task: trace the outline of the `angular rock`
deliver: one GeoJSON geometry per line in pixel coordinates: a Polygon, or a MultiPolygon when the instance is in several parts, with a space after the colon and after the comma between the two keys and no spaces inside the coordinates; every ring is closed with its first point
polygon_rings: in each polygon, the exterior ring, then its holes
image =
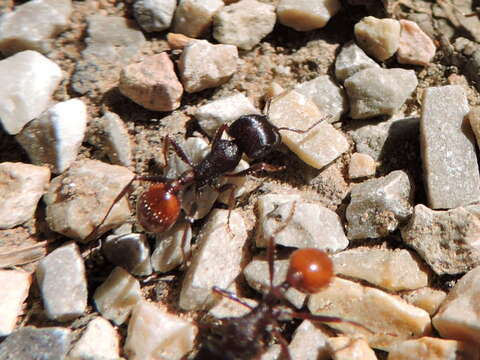
{"type": "Polygon", "coordinates": [[[172,33],[168,33],[166,37],[169,45],[171,49],[182,49],[190,43],[191,42],[196,40],[194,39],[186,36],[182,34],[172,33]]]}
{"type": "Polygon", "coordinates": [[[85,265],[78,247],[75,243],[71,243],[56,249],[40,261],[36,271],[36,277],[41,293],[46,314],[49,319],[63,322],[71,320],[80,316],[85,312],[88,294],[86,276],[85,265]]]}
{"type": "Polygon", "coordinates": [[[399,46],[397,53],[397,59],[400,64],[408,64],[428,66],[435,55],[436,48],[432,40],[415,22],[402,19],[399,20],[401,27],[399,46]]]}
{"type": "Polygon", "coordinates": [[[174,32],[184,34],[193,38],[199,38],[206,34],[212,23],[213,17],[224,5],[223,0],[180,0],[175,13],[172,27],[174,32]]]}
{"type": "Polygon", "coordinates": [[[130,233],[132,234],[114,235],[109,235],[102,244],[102,251],[106,258],[114,265],[122,267],[133,275],[144,276],[150,275],[152,272],[152,267],[150,261],[150,248],[145,234],[140,234],[130,233]]]}
{"type": "Polygon", "coordinates": [[[183,88],[176,75],[173,63],[166,52],[159,53],[161,54],[146,57],[139,63],[131,64],[123,68],[120,75],[119,89],[121,93],[146,109],[154,111],[172,111],[179,107],[183,92],[183,88]]]}
{"type": "Polygon", "coordinates": [[[304,320],[298,327],[293,334],[292,339],[288,347],[292,359],[299,360],[325,360],[330,359],[328,348],[328,337],[331,335],[325,330],[320,327],[315,326],[315,324],[308,320],[304,320]]]}
{"type": "Polygon", "coordinates": [[[327,24],[331,17],[335,15],[341,8],[341,3],[337,0],[280,0],[277,7],[277,11],[278,21],[282,24],[292,28],[298,31],[308,31],[321,28],[327,24]]]}
{"type": "Polygon", "coordinates": [[[375,175],[376,168],[376,164],[374,159],[370,156],[368,154],[354,153],[350,160],[348,171],[348,175],[350,179],[354,179],[373,176],[375,175]]]}
{"type": "Polygon", "coordinates": [[[449,85],[445,86],[427,88],[424,93],[422,105],[422,114],[420,122],[420,135],[425,185],[429,207],[433,209],[449,209],[469,204],[480,200],[480,177],[475,150],[475,145],[473,135],[469,128],[464,126],[464,118],[469,112],[469,108],[467,98],[463,89],[460,85],[449,85]]]}
{"type": "Polygon", "coordinates": [[[351,192],[351,201],[346,210],[346,216],[348,224],[347,229],[347,235],[349,239],[359,239],[383,237],[387,235],[398,227],[400,223],[406,221],[412,212],[413,187],[407,174],[400,170],[392,172],[386,176],[379,178],[368,180],[353,186],[351,192]]]}
{"type": "Polygon", "coordinates": [[[397,50],[399,46],[400,34],[400,24],[398,20],[385,18],[386,19],[379,19],[372,16],[368,16],[364,18],[354,26],[354,32],[356,40],[360,47],[367,53],[379,60],[383,61],[391,57],[397,50]]]}
{"type": "MultiPolygon", "coordinates": [[[[54,179],[51,183],[48,193],[43,197],[47,206],[46,217],[49,226],[52,230],[79,241],[88,241],[94,239],[88,237],[101,222],[112,204],[121,191],[132,181],[134,174],[126,168],[115,165],[111,165],[94,160],[82,160],[73,164],[69,170],[54,179]]],[[[97,229],[94,237],[98,237],[105,232],[119,226],[129,219],[130,211],[127,198],[123,197],[113,207],[110,213],[101,226],[97,229]]]]}
{"type": "Polygon", "coordinates": [[[367,340],[360,338],[351,338],[347,336],[341,336],[337,337],[333,337],[329,338],[328,343],[331,350],[332,356],[332,360],[377,360],[375,353],[369,346],[367,340]]]}
{"type": "Polygon", "coordinates": [[[116,267],[109,276],[95,291],[93,298],[96,307],[102,316],[112,321],[117,325],[121,325],[126,321],[135,305],[142,299],[142,295],[139,282],[125,270],[119,267],[116,267]]]}
{"type": "Polygon", "coordinates": [[[17,140],[27,152],[32,163],[39,165],[47,164],[51,166],[54,173],[63,173],[75,160],[85,135],[87,123],[87,108],[84,102],[78,99],[71,99],[57,104],[51,107],[38,118],[30,122],[16,137],[17,140]]]}
{"type": "Polygon", "coordinates": [[[372,59],[357,45],[352,41],[343,46],[336,58],[335,63],[335,75],[338,81],[342,82],[357,72],[370,67],[379,68],[380,66],[372,59]]]}
{"type": "Polygon", "coordinates": [[[276,20],[275,7],[255,0],[242,0],[227,6],[226,6],[216,13],[213,19],[213,36],[219,43],[234,45],[243,50],[250,50],[272,31],[276,20]]]}
{"type": "Polygon", "coordinates": [[[104,139],[108,157],[112,163],[127,167],[131,166],[133,162],[132,147],[132,143],[130,139],[126,125],[118,115],[112,112],[106,111],[101,120],[101,125],[104,132],[104,139]]]}
{"type": "MultiPolygon", "coordinates": [[[[282,132],[282,141],[302,160],[312,167],[320,169],[327,165],[349,149],[349,145],[347,140],[341,132],[337,130],[330,124],[325,121],[323,121],[306,133],[300,134],[289,131],[282,132]]],[[[283,95],[276,98],[271,103],[269,116],[271,123],[278,127],[285,127],[304,130],[318,122],[323,118],[327,119],[320,111],[315,104],[303,95],[295,91],[291,91],[283,95]]]]}
{"type": "Polygon", "coordinates": [[[0,81],[3,85],[0,89],[0,120],[4,130],[9,134],[14,135],[20,132],[24,125],[42,113],[47,107],[55,90],[63,77],[62,71],[57,64],[35,51],[28,50],[16,54],[0,61],[0,81]]]}
{"type": "Polygon", "coordinates": [[[31,275],[27,272],[16,270],[0,270],[0,287],[2,290],[2,295],[0,298],[0,337],[7,336],[14,330],[18,316],[22,309],[22,305],[28,295],[31,282],[31,275]]]}
{"type": "Polygon", "coordinates": [[[48,168],[28,164],[4,162],[0,164],[0,179],[2,179],[0,183],[0,229],[8,229],[24,223],[32,218],[34,215],[38,202],[47,189],[50,179],[50,172],[48,168]]]}
{"type": "Polygon", "coordinates": [[[143,30],[150,32],[162,31],[167,29],[170,27],[177,4],[177,0],[136,0],[133,6],[133,9],[135,18],[143,30]]]}
{"type": "Polygon", "coordinates": [[[423,337],[418,339],[405,341],[395,344],[389,353],[388,360],[407,360],[430,359],[434,360],[451,359],[459,360],[478,359],[480,355],[479,351],[474,345],[459,341],[428,337],[423,337]]]}
{"type": "Polygon", "coordinates": [[[185,48],[178,63],[182,83],[186,92],[193,93],[198,92],[205,89],[215,87],[227,82],[237,69],[238,51],[236,47],[231,45],[214,45],[205,40],[198,40],[188,44],[185,48]]]}
{"type": "Polygon", "coordinates": [[[416,76],[414,71],[397,68],[392,69],[372,68],[368,68],[358,72],[346,79],[344,83],[350,102],[350,116],[354,119],[362,119],[382,115],[393,115],[405,102],[415,89],[418,83],[416,76]]]}
{"type": "Polygon", "coordinates": [[[429,287],[425,287],[402,294],[402,298],[409,303],[426,311],[432,316],[436,313],[439,307],[444,300],[447,295],[444,291],[435,289],[429,287]]]}

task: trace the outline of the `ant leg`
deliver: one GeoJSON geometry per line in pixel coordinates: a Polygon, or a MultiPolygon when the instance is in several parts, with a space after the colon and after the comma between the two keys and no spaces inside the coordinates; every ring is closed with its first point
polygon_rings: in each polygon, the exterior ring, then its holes
{"type": "MultiPolygon", "coordinates": [[[[328,323],[345,323],[353,325],[364,330],[373,335],[375,332],[363,325],[355,321],[349,320],[344,319],[339,317],[323,315],[316,315],[308,313],[294,312],[289,312],[288,314],[293,317],[299,319],[315,321],[323,322],[328,323]]],[[[392,333],[388,335],[393,335],[392,333]]]]}
{"type": "Polygon", "coordinates": [[[230,190],[230,192],[228,202],[228,210],[227,223],[228,229],[230,233],[232,232],[230,226],[231,211],[233,210],[233,206],[235,201],[235,191],[237,190],[237,186],[236,185],[231,183],[227,183],[217,188],[213,188],[218,192],[221,193],[230,190]]]}
{"type": "Polygon", "coordinates": [[[301,134],[307,133],[308,132],[321,123],[331,117],[331,115],[330,115],[326,117],[323,117],[319,120],[314,123],[306,129],[302,130],[303,129],[294,129],[286,127],[280,127],[276,128],[280,131],[281,130],[289,131],[301,134]]]}
{"type": "Polygon", "coordinates": [[[229,126],[226,124],[222,124],[217,130],[211,142],[212,146],[210,147],[214,148],[218,141],[222,139],[221,138],[223,134],[228,128],[229,126]]]}
{"type": "Polygon", "coordinates": [[[283,360],[291,360],[291,356],[288,347],[288,343],[281,333],[276,329],[273,329],[272,332],[275,337],[278,341],[281,347],[281,356],[283,360]]]}
{"type": "Polygon", "coordinates": [[[246,307],[251,310],[255,309],[254,308],[254,307],[244,301],[231,292],[220,288],[216,286],[212,286],[212,291],[220,295],[236,302],[246,307]]]}
{"type": "Polygon", "coordinates": [[[238,177],[245,176],[251,174],[255,174],[263,171],[268,172],[275,172],[285,170],[286,166],[277,166],[265,163],[261,162],[263,163],[257,163],[244,170],[237,173],[231,174],[225,174],[222,176],[227,177],[238,177]]]}
{"type": "Polygon", "coordinates": [[[164,139],[164,145],[163,152],[165,164],[164,168],[168,166],[168,150],[170,146],[172,146],[174,150],[174,151],[180,158],[183,161],[191,167],[193,168],[194,166],[181,146],[167,135],[164,139]]]}

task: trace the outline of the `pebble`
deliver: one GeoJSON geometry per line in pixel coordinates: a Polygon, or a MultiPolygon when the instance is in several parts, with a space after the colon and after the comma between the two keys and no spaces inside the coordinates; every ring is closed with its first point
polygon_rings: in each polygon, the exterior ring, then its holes
{"type": "Polygon", "coordinates": [[[388,360],[416,360],[420,359],[439,360],[461,360],[478,359],[480,355],[479,351],[472,345],[464,342],[430,337],[423,337],[418,339],[405,341],[395,344],[392,348],[388,356],[388,360]]]}
{"type": "Polygon", "coordinates": [[[363,335],[368,341],[371,347],[388,351],[392,345],[405,339],[415,338],[429,334],[431,329],[430,316],[426,311],[409,304],[400,298],[377,289],[363,286],[354,282],[338,278],[335,278],[327,288],[309,297],[308,308],[313,314],[322,315],[338,316],[344,319],[357,322],[371,330],[373,334],[361,328],[345,323],[329,323],[329,325],[347,335],[363,335]]]}
{"type": "MultiPolygon", "coordinates": [[[[219,302],[213,307],[209,310],[208,314],[218,319],[222,319],[236,317],[240,317],[250,313],[250,309],[236,301],[224,296],[222,296],[219,302]]],[[[243,301],[253,307],[255,307],[258,305],[258,301],[248,298],[238,297],[243,301]]]]}
{"type": "Polygon", "coordinates": [[[207,309],[215,304],[211,287],[228,288],[240,273],[243,256],[242,250],[247,240],[247,234],[244,220],[238,211],[232,210],[230,214],[230,230],[227,225],[228,210],[214,210],[209,217],[208,221],[202,229],[197,238],[197,248],[193,255],[191,263],[185,275],[182,285],[179,302],[179,306],[184,310],[194,310],[207,309]]]}
{"type": "MultiPolygon", "coordinates": [[[[82,160],[74,163],[69,170],[52,180],[50,187],[44,198],[46,205],[46,219],[51,230],[55,231],[75,240],[82,242],[89,240],[88,236],[99,224],[118,195],[133,178],[134,174],[126,168],[115,165],[111,165],[95,160],[82,160]]],[[[128,200],[124,197],[118,201],[103,224],[97,230],[95,238],[127,221],[130,215],[128,200]]]]}
{"type": "Polygon", "coordinates": [[[335,252],[345,249],[348,245],[348,239],[346,238],[340,218],[336,213],[319,204],[306,202],[300,199],[288,201],[280,194],[269,194],[258,197],[258,203],[259,223],[256,240],[257,247],[266,247],[271,236],[275,235],[275,242],[280,245],[298,248],[316,248],[324,251],[335,252]],[[284,227],[282,231],[276,234],[277,229],[284,227]]]}
{"type": "Polygon", "coordinates": [[[85,135],[87,124],[87,108],[84,102],[78,99],[72,99],[58,103],[47,110],[36,119],[30,122],[15,138],[22,146],[28,154],[31,161],[37,165],[42,165],[47,164],[51,166],[53,172],[58,174],[64,172],[75,161],[85,135]]]}
{"type": "Polygon", "coordinates": [[[69,20],[72,10],[72,5],[71,0],[38,0],[27,2],[15,7],[14,11],[5,13],[0,18],[0,51],[3,55],[8,56],[20,51],[27,50],[34,50],[45,54],[52,50],[52,39],[67,28],[69,24],[69,20]]]}
{"type": "Polygon", "coordinates": [[[107,236],[106,240],[102,244],[102,251],[108,261],[115,265],[123,268],[133,275],[142,276],[149,276],[152,272],[152,267],[150,261],[150,248],[145,234],[140,234],[130,233],[132,234],[114,235],[107,236]]]}
{"type": "Polygon", "coordinates": [[[2,290],[2,295],[0,298],[0,337],[7,336],[14,330],[18,317],[22,310],[22,306],[28,295],[32,279],[30,274],[24,271],[16,270],[0,270],[0,287],[2,290]]]}
{"type": "Polygon", "coordinates": [[[397,50],[399,46],[400,34],[401,27],[398,20],[385,18],[383,19],[379,19],[372,16],[365,17],[354,26],[354,35],[359,46],[368,54],[381,61],[383,61],[391,57],[397,50]]]}
{"type": "Polygon", "coordinates": [[[58,327],[54,327],[36,328],[32,326],[27,326],[16,331],[6,338],[0,345],[0,360],[38,360],[40,355],[42,360],[57,360],[64,359],[69,349],[71,341],[71,333],[69,329],[58,327]]]}
{"type": "Polygon", "coordinates": [[[205,40],[198,40],[190,43],[185,47],[178,63],[182,83],[186,92],[193,93],[206,89],[216,87],[228,81],[237,69],[238,51],[236,47],[232,45],[214,45],[205,40]]]}
{"type": "Polygon", "coordinates": [[[172,27],[174,32],[183,34],[193,38],[198,38],[206,35],[212,23],[214,15],[224,6],[224,2],[221,0],[180,0],[174,16],[173,25],[172,27]]]}
{"type": "Polygon", "coordinates": [[[436,313],[439,307],[444,300],[447,295],[444,291],[428,287],[424,287],[419,289],[408,292],[402,294],[402,298],[409,303],[426,311],[432,316],[436,313]]]}
{"type": "Polygon", "coordinates": [[[142,29],[148,32],[156,32],[165,30],[169,28],[172,22],[174,13],[177,5],[177,0],[136,0],[133,5],[133,12],[135,18],[142,29]]]}
{"type": "Polygon", "coordinates": [[[480,231],[480,209],[478,205],[465,208],[461,207],[446,211],[434,211],[423,205],[419,204],[415,206],[413,214],[409,222],[402,230],[402,240],[415,250],[430,266],[438,275],[463,273],[480,264],[480,250],[477,244],[477,235],[480,231]]]}
{"type": "Polygon", "coordinates": [[[468,115],[468,119],[471,127],[475,135],[476,140],[477,142],[477,146],[480,146],[480,106],[472,107],[468,115]]]}
{"type": "Polygon", "coordinates": [[[445,86],[427,88],[424,92],[420,125],[421,150],[423,163],[423,173],[429,207],[433,209],[449,209],[469,204],[480,200],[480,177],[476,154],[474,137],[469,128],[464,126],[464,118],[469,112],[468,100],[463,89],[460,85],[449,85],[445,86]]]}
{"type": "Polygon", "coordinates": [[[30,121],[41,114],[48,107],[52,95],[64,76],[59,66],[55,63],[39,53],[35,51],[28,50],[16,54],[0,61],[0,80],[3,85],[0,89],[0,121],[5,131],[11,135],[16,135],[30,121]]]}
{"type": "Polygon", "coordinates": [[[383,177],[367,180],[359,184],[355,184],[352,188],[351,193],[351,201],[346,210],[347,228],[347,236],[351,240],[383,237],[394,231],[403,222],[407,220],[412,213],[413,187],[407,174],[404,171],[396,170],[383,177]]]}
{"type": "Polygon", "coordinates": [[[337,0],[280,0],[277,6],[277,14],[279,22],[284,25],[292,28],[298,31],[308,31],[316,29],[323,28],[328,22],[341,8],[341,2],[337,0]]]}
{"type": "Polygon", "coordinates": [[[119,339],[119,335],[110,322],[101,317],[96,317],[88,323],[80,338],[74,345],[68,356],[68,360],[117,360],[120,358],[119,354],[120,350],[119,339]]]}
{"type": "Polygon", "coordinates": [[[293,334],[292,339],[288,347],[292,360],[325,360],[330,359],[328,348],[328,338],[331,334],[319,326],[317,326],[312,322],[308,320],[304,320],[297,328],[293,334]]]}
{"type": "Polygon", "coordinates": [[[337,337],[333,337],[329,338],[328,343],[331,350],[332,356],[332,360],[377,360],[375,353],[369,346],[367,340],[360,338],[353,338],[346,336],[341,336],[337,337]]]}
{"type": "Polygon", "coordinates": [[[348,102],[344,90],[337,85],[328,75],[315,77],[314,79],[300,84],[295,87],[295,91],[303,95],[312,100],[325,117],[327,122],[332,123],[340,120],[341,116],[348,110],[348,102]]]}
{"type": "Polygon", "coordinates": [[[348,169],[348,175],[350,179],[355,179],[374,176],[376,171],[376,163],[374,159],[370,155],[366,154],[358,153],[354,153],[351,157],[348,169]]]}
{"type": "Polygon", "coordinates": [[[170,313],[152,303],[141,301],[133,308],[132,315],[128,327],[128,334],[124,348],[129,360],[160,359],[178,360],[186,358],[184,356],[193,349],[198,329],[194,324],[170,313]]]}
{"type": "Polygon", "coordinates": [[[107,278],[95,291],[93,298],[96,307],[102,316],[111,321],[117,325],[121,325],[126,321],[135,305],[142,299],[142,295],[140,287],[139,281],[132,276],[127,271],[120,267],[116,267],[107,278]]]}
{"type": "Polygon", "coordinates": [[[224,7],[214,15],[213,22],[213,36],[219,43],[234,45],[243,50],[250,50],[272,31],[276,21],[275,6],[254,0],[243,0],[224,7]]]}
{"type": "Polygon", "coordinates": [[[168,33],[166,36],[167,41],[171,49],[182,49],[190,43],[191,42],[196,40],[194,39],[186,36],[182,34],[172,33],[168,33]]]}
{"type": "Polygon", "coordinates": [[[399,20],[401,27],[399,46],[397,53],[397,59],[400,64],[408,64],[428,66],[435,55],[436,48],[432,40],[415,22],[402,19],[399,20]]]}
{"type": "Polygon", "coordinates": [[[133,162],[132,145],[126,125],[118,115],[112,112],[106,111],[102,118],[100,120],[102,128],[104,132],[104,139],[107,155],[112,163],[128,167],[132,166],[133,162]]]}
{"type": "Polygon", "coordinates": [[[338,81],[342,82],[354,74],[358,72],[367,68],[379,68],[380,66],[363,51],[359,46],[352,41],[343,46],[340,51],[336,58],[335,63],[335,75],[338,81]]]}
{"type": "MultiPolygon", "coordinates": [[[[348,141],[343,134],[326,121],[323,121],[305,134],[300,134],[289,131],[282,131],[282,140],[289,148],[293,152],[303,161],[314,168],[320,169],[327,165],[349,149],[348,141]]],[[[288,127],[294,129],[305,129],[322,119],[326,119],[326,117],[311,100],[296,91],[291,91],[274,99],[270,106],[269,116],[271,123],[278,127],[288,127]]]]}
{"type": "Polygon", "coordinates": [[[123,68],[120,74],[119,87],[120,92],[130,99],[148,110],[157,111],[172,111],[178,108],[180,105],[183,92],[183,88],[176,75],[173,63],[165,51],[156,55],[145,57],[142,62],[131,64],[123,68]]]}
{"type": "Polygon", "coordinates": [[[390,69],[374,68],[371,67],[358,72],[346,79],[344,83],[350,102],[350,115],[352,119],[363,119],[381,115],[393,115],[405,102],[415,89],[418,83],[417,78],[414,71],[397,68],[390,69]]]}
{"type": "Polygon", "coordinates": [[[76,244],[73,242],[58,248],[49,254],[39,262],[36,272],[36,277],[41,293],[46,315],[49,319],[63,322],[71,320],[83,315],[86,309],[88,292],[87,287],[85,264],[76,244]]]}

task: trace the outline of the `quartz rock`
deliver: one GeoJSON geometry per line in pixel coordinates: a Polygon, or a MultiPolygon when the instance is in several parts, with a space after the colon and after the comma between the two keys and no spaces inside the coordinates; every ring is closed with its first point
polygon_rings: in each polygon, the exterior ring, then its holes
{"type": "Polygon", "coordinates": [[[28,164],[4,162],[0,164],[0,204],[0,229],[8,229],[24,223],[33,217],[37,206],[38,202],[47,189],[50,179],[50,172],[48,168],[28,164]]]}
{"type": "MultiPolygon", "coordinates": [[[[74,163],[69,170],[52,180],[48,193],[43,197],[47,206],[46,213],[47,222],[52,230],[79,241],[85,241],[94,240],[88,236],[101,222],[111,205],[119,194],[134,178],[134,174],[126,168],[119,166],[111,165],[94,160],[83,160],[74,163]]],[[[102,234],[122,224],[128,220],[130,213],[127,199],[123,197],[113,207],[110,213],[101,226],[96,230],[95,237],[99,237],[102,234]]]]}
{"type": "Polygon", "coordinates": [[[291,356],[293,360],[325,360],[330,359],[328,348],[328,337],[331,335],[325,330],[320,327],[315,326],[315,324],[308,320],[304,320],[295,331],[288,347],[291,356]]]}
{"type": "Polygon", "coordinates": [[[224,5],[223,0],[180,0],[174,16],[173,25],[173,31],[177,33],[181,33],[193,38],[201,37],[206,34],[213,21],[213,17],[224,5]]]}
{"type": "Polygon", "coordinates": [[[0,120],[4,130],[9,134],[14,135],[20,132],[24,125],[42,113],[48,106],[52,95],[63,77],[62,71],[57,64],[35,51],[28,50],[16,54],[0,61],[0,80],[3,85],[0,88],[0,120]]]}
{"type": "Polygon", "coordinates": [[[236,47],[232,45],[214,45],[205,40],[198,40],[190,43],[185,47],[178,63],[182,83],[186,92],[193,93],[198,92],[205,89],[215,87],[227,82],[237,69],[238,51],[236,47]]]}
{"type": "Polygon", "coordinates": [[[392,172],[386,176],[365,181],[352,187],[351,194],[351,201],[346,210],[346,217],[348,222],[347,231],[347,235],[349,239],[358,239],[384,237],[397,228],[399,224],[407,220],[412,212],[413,187],[407,174],[400,170],[392,172]]]}
{"type": "Polygon", "coordinates": [[[375,175],[376,168],[376,164],[374,159],[368,154],[354,153],[350,160],[348,171],[348,175],[350,179],[354,179],[373,176],[375,175]]]}
{"type": "Polygon", "coordinates": [[[21,312],[23,304],[28,295],[31,282],[31,275],[27,272],[16,270],[0,270],[0,287],[2,290],[2,295],[0,298],[0,337],[7,336],[14,330],[18,316],[21,312]]]}
{"type": "Polygon", "coordinates": [[[84,102],[78,99],[71,99],[66,101],[58,103],[47,110],[38,118],[30,122],[16,137],[17,140],[27,152],[31,161],[37,165],[47,164],[52,166],[54,173],[63,173],[75,160],[85,135],[87,123],[87,108],[84,102]]]}
{"type": "Polygon", "coordinates": [[[435,55],[436,48],[432,40],[415,22],[403,19],[399,20],[401,27],[399,46],[397,53],[397,59],[400,64],[408,64],[428,66],[435,55]]]}
{"type": "MultiPolygon", "coordinates": [[[[293,152],[302,160],[312,167],[320,169],[327,165],[349,149],[348,142],[344,135],[330,124],[325,121],[321,122],[305,134],[300,134],[288,131],[282,132],[282,140],[289,148],[293,152]]],[[[312,101],[303,95],[295,91],[291,91],[274,99],[271,104],[269,116],[271,123],[278,127],[286,127],[294,129],[306,129],[323,119],[327,119],[312,101]]]]}
{"type": "Polygon", "coordinates": [[[162,31],[167,29],[170,27],[177,4],[177,0],[136,0],[133,6],[133,9],[135,18],[144,31],[151,32],[162,31]]]}
{"type": "Polygon", "coordinates": [[[189,258],[191,250],[192,229],[190,223],[184,220],[182,221],[178,221],[172,228],[165,232],[156,234],[156,245],[151,257],[151,261],[153,268],[156,272],[169,272],[182,264],[189,258]]]}
{"type": "Polygon", "coordinates": [[[219,43],[234,45],[243,50],[250,50],[272,31],[276,21],[275,6],[260,2],[256,0],[242,0],[233,4],[226,6],[216,13],[213,19],[213,36],[219,43]]]}
{"type": "Polygon", "coordinates": [[[360,338],[351,338],[347,336],[341,336],[337,337],[333,337],[329,338],[328,343],[331,350],[332,356],[332,360],[377,360],[375,353],[369,346],[367,340],[360,338]]]}
{"type": "Polygon", "coordinates": [[[341,3],[337,0],[280,0],[277,7],[277,14],[279,22],[298,31],[308,31],[321,28],[327,24],[331,17],[335,15],[341,8],[341,3]]]}
{"type": "Polygon", "coordinates": [[[426,311],[432,316],[436,313],[439,307],[444,300],[447,295],[444,291],[435,289],[428,287],[422,288],[405,293],[402,294],[402,298],[409,303],[426,311]]]}
{"type": "Polygon", "coordinates": [[[393,115],[405,102],[415,89],[418,83],[416,76],[414,71],[397,68],[390,69],[375,68],[371,67],[358,72],[346,79],[344,83],[350,102],[350,116],[354,119],[362,119],[382,115],[393,115]]]}
{"type": "Polygon", "coordinates": [[[464,118],[469,112],[469,108],[467,98],[462,87],[458,85],[443,86],[427,88],[424,93],[422,105],[422,114],[420,122],[420,135],[425,185],[429,207],[433,209],[448,209],[472,203],[480,200],[480,177],[475,150],[475,145],[473,135],[469,128],[464,125],[464,118]]]}
{"type": "Polygon", "coordinates": [[[127,167],[131,166],[133,162],[132,147],[132,143],[130,139],[126,125],[117,114],[107,111],[101,119],[101,126],[104,132],[104,139],[107,150],[107,154],[110,160],[115,164],[127,167]]]}
{"type": "Polygon", "coordinates": [[[473,345],[460,341],[451,340],[429,337],[422,337],[422,338],[400,342],[393,346],[388,356],[388,360],[408,360],[429,359],[433,360],[452,359],[459,360],[478,359],[480,355],[479,351],[473,345]]]}
{"type": "Polygon", "coordinates": [[[372,59],[357,45],[353,42],[350,42],[343,46],[336,58],[335,63],[335,75],[338,81],[342,82],[357,72],[370,67],[379,68],[380,66],[372,59]]]}
{"type": "Polygon", "coordinates": [[[372,16],[368,16],[364,18],[354,26],[354,32],[356,40],[360,47],[366,52],[377,59],[382,61],[391,57],[397,50],[399,46],[400,34],[400,24],[398,20],[385,18],[386,19],[379,19],[372,16]]]}
{"type": "Polygon", "coordinates": [[[115,265],[123,268],[134,275],[145,276],[152,274],[152,267],[150,261],[150,247],[145,234],[140,234],[130,233],[132,234],[114,235],[108,236],[102,245],[102,251],[108,261],[115,265]]]}
{"type": "Polygon", "coordinates": [[[119,89],[121,93],[148,110],[157,111],[172,111],[179,107],[183,92],[183,88],[176,75],[173,63],[166,52],[155,55],[146,57],[139,63],[131,64],[123,68],[120,75],[119,89]]]}
{"type": "Polygon", "coordinates": [[[142,295],[139,282],[125,270],[120,267],[116,267],[109,276],[96,290],[93,296],[96,308],[100,312],[102,316],[112,321],[117,325],[123,324],[127,319],[135,305],[142,299],[142,295]]]}
{"type": "Polygon", "coordinates": [[[47,317],[52,320],[61,321],[69,321],[82,315],[85,311],[87,303],[87,297],[88,293],[87,288],[85,265],[78,247],[75,243],[71,243],[56,249],[40,261],[36,271],[36,277],[41,293],[47,317]]]}

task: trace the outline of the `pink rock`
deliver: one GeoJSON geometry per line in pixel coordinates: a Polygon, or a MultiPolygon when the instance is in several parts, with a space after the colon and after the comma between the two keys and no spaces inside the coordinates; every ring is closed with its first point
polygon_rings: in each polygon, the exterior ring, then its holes
{"type": "Polygon", "coordinates": [[[401,27],[401,31],[399,47],[397,53],[397,59],[399,63],[428,66],[435,54],[436,48],[432,40],[415,22],[407,20],[400,20],[401,27]]]}

